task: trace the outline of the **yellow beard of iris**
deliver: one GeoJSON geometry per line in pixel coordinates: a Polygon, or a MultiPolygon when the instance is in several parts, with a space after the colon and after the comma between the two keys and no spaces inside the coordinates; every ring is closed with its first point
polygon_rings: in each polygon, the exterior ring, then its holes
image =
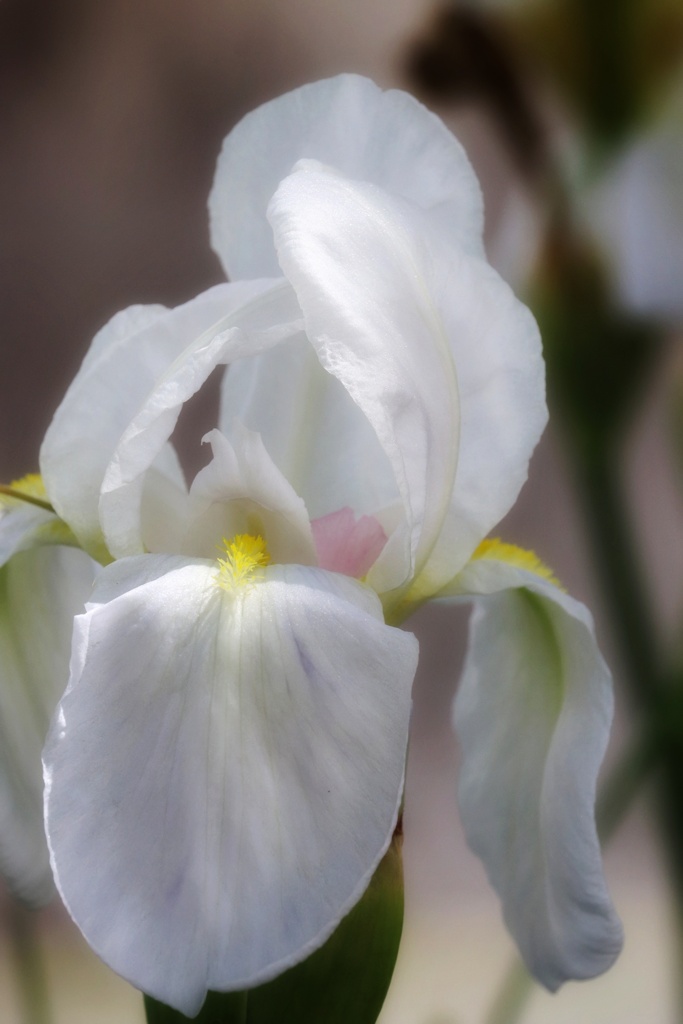
{"type": "Polygon", "coordinates": [[[498,560],[530,572],[552,583],[560,589],[564,590],[560,582],[549,567],[544,564],[535,553],[504,542],[497,538],[483,540],[472,555],[473,560],[480,559],[491,559],[498,560]]]}
{"type": "Polygon", "coordinates": [[[239,588],[258,579],[261,575],[260,570],[269,564],[271,559],[264,539],[261,535],[241,534],[234,536],[230,542],[223,538],[224,557],[218,557],[219,570],[215,578],[217,585],[229,592],[233,592],[239,588]]]}

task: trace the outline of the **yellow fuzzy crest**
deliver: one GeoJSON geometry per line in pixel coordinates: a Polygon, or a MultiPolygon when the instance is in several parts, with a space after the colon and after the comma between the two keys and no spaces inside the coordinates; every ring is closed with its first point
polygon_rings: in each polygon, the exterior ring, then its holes
{"type": "Polygon", "coordinates": [[[502,561],[532,573],[552,583],[561,589],[564,589],[552,570],[533,552],[502,541],[497,538],[485,539],[477,548],[471,558],[476,559],[489,559],[502,561]]]}
{"type": "Polygon", "coordinates": [[[216,583],[222,588],[228,591],[232,591],[260,577],[259,570],[270,563],[270,556],[264,539],[261,535],[240,534],[235,536],[229,541],[223,538],[224,557],[218,557],[219,572],[216,577],[216,583]]]}

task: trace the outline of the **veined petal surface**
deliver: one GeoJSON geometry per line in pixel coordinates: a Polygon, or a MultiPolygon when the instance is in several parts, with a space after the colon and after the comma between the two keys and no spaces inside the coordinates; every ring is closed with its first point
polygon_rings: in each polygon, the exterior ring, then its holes
{"type": "Polygon", "coordinates": [[[584,606],[538,575],[492,557],[471,561],[451,591],[475,597],[466,665],[454,706],[454,724],[462,750],[459,795],[462,820],[470,846],[479,855],[502,902],[505,920],[531,973],[551,991],[567,980],[590,978],[609,968],[622,948],[622,930],[605,886],[594,816],[596,782],[612,720],[612,679],[596,645],[592,620],[584,606]]]}
{"type": "Polygon", "coordinates": [[[197,474],[191,489],[191,496],[193,521],[189,525],[188,546],[196,556],[215,557],[216,541],[239,534],[256,534],[266,538],[271,562],[316,565],[316,551],[309,517],[304,503],[274,464],[264,446],[260,436],[236,422],[233,429],[234,446],[217,430],[212,431],[203,439],[211,443],[214,457],[211,463],[197,474]]]}
{"type": "Polygon", "coordinates": [[[190,1016],[198,1010],[207,989],[244,989],[274,976],[319,946],[362,893],[391,838],[401,798],[412,680],[417,660],[416,638],[384,625],[377,596],[357,582],[313,568],[269,566],[255,583],[231,595],[215,585],[215,566],[178,557],[149,555],[120,561],[104,569],[87,614],[76,620],[71,682],[56,717],[45,752],[47,830],[57,882],[69,910],[100,957],[139,987],[190,1016]]]}
{"type": "Polygon", "coordinates": [[[142,553],[144,546],[141,528],[141,505],[146,474],[173,431],[183,404],[199,389],[217,365],[258,353],[298,333],[301,328],[301,314],[295,296],[286,281],[281,279],[274,281],[238,282],[230,286],[231,306],[222,319],[192,341],[151,384],[138,409],[118,439],[105,472],[99,499],[99,510],[103,533],[109,550],[116,558],[142,553]]]}
{"type": "Polygon", "coordinates": [[[278,268],[265,211],[280,181],[289,174],[299,159],[311,158],[335,168],[350,177],[375,184],[422,207],[430,218],[441,224],[453,240],[468,250],[482,255],[483,206],[480,187],[462,146],[439,119],[409,94],[395,90],[383,92],[370,79],[348,74],[303,86],[252,111],[233,129],[224,142],[209,202],[212,244],[231,279],[276,275],[278,268]]]}
{"type": "Polygon", "coordinates": [[[441,313],[434,299],[432,254],[424,234],[422,212],[375,187],[355,182],[308,160],[281,184],[268,210],[281,265],[295,291],[304,314],[306,332],[324,368],[338,378],[370,422],[390,462],[405,512],[405,528],[394,531],[367,579],[379,592],[398,586],[423,565],[439,533],[449,503],[455,474],[458,446],[458,399],[455,372],[441,313]]]}
{"type": "Polygon", "coordinates": [[[47,546],[19,552],[0,568],[0,871],[15,894],[34,906],[47,902],[54,893],[43,823],[43,788],[41,754],[51,715],[67,684],[73,617],[83,610],[92,585],[95,564],[81,551],[74,548],[47,546]]]}

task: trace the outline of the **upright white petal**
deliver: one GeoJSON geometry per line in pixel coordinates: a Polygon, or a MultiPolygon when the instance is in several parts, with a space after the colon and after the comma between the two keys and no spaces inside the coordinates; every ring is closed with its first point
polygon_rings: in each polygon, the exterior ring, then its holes
{"type": "Polygon", "coordinates": [[[188,551],[197,556],[216,557],[216,543],[223,537],[229,538],[237,534],[259,534],[266,538],[271,562],[316,565],[316,552],[309,517],[304,503],[270,458],[259,435],[248,430],[238,422],[233,425],[234,446],[217,430],[211,431],[204,439],[212,444],[214,459],[196,477],[191,489],[192,515],[187,542],[188,551]]]}
{"type": "Polygon", "coordinates": [[[146,474],[173,431],[183,404],[200,388],[217,365],[260,352],[297,333],[301,328],[300,312],[294,295],[285,281],[272,281],[240,282],[230,286],[232,296],[241,298],[231,304],[230,312],[186,347],[149,386],[136,414],[130,419],[116,442],[102,482],[99,503],[100,522],[108,548],[116,558],[139,553],[145,549],[141,526],[141,504],[146,474]]]}
{"type": "Polygon", "coordinates": [[[480,187],[463,148],[439,119],[406,92],[394,90],[384,92],[368,79],[348,74],[301,87],[264,105],[247,115],[225,139],[209,203],[212,243],[231,279],[276,275],[278,269],[265,210],[278,185],[300,158],[312,158],[334,167],[349,177],[373,183],[420,206],[466,250],[482,254],[483,207],[480,187]]]}
{"type": "MultiPolygon", "coordinates": [[[[547,421],[544,369],[539,331],[533,318],[491,266],[454,245],[447,233],[421,219],[413,226],[414,248],[424,254],[420,271],[424,290],[429,292],[455,364],[460,412],[460,437],[455,482],[438,538],[416,585],[424,597],[436,591],[464,566],[475,547],[512,506],[527,475],[529,459],[547,421]]],[[[261,433],[270,455],[303,497],[312,516],[321,516],[347,505],[359,512],[373,513],[397,501],[401,467],[394,469],[372,426],[334,375],[336,317],[323,325],[331,339],[324,355],[331,373],[321,367],[303,338],[234,365],[223,381],[221,425],[228,434],[231,417],[238,416],[261,433]]],[[[378,296],[385,294],[376,284],[377,266],[392,266],[379,250],[372,261],[359,256],[357,244],[343,272],[349,274],[339,290],[350,297],[347,318],[355,335],[357,302],[351,281],[354,271],[366,276],[368,289],[378,296]]],[[[397,302],[393,336],[382,320],[387,308],[376,309],[378,338],[385,331],[386,349],[378,352],[381,368],[367,373],[367,389],[394,373],[395,343],[388,340],[403,329],[408,334],[410,318],[404,315],[405,306],[397,302]]],[[[433,355],[434,341],[417,333],[413,339],[425,363],[433,355]]],[[[288,235],[280,243],[284,268],[291,274],[290,240],[288,235]]],[[[377,571],[370,580],[381,590],[387,585],[377,571]]],[[[353,221],[357,242],[361,235],[361,220],[353,221]]],[[[387,245],[396,243],[396,236],[386,235],[387,245]]],[[[330,216],[330,235],[337,222],[330,216]]],[[[397,288],[404,279],[397,274],[397,288]]]]}
{"type": "Polygon", "coordinates": [[[54,416],[43,442],[40,455],[41,472],[51,501],[59,515],[69,524],[83,546],[96,557],[107,558],[99,521],[98,504],[103,477],[121,436],[157,380],[192,341],[215,325],[216,332],[221,329],[221,322],[268,286],[262,282],[245,282],[238,285],[219,285],[171,311],[160,306],[137,306],[116,315],[96,336],[92,347],[54,416]]]}
{"type": "Polygon", "coordinates": [[[145,476],[142,490],[140,512],[140,528],[145,550],[158,553],[181,550],[187,525],[188,511],[188,493],[184,474],[174,447],[168,442],[161,449],[145,476]]]}
{"type": "Polygon", "coordinates": [[[492,883],[501,898],[505,920],[531,973],[551,991],[567,980],[589,978],[610,967],[622,947],[622,930],[606,889],[594,819],[596,780],[607,742],[612,716],[611,676],[596,645],[592,620],[585,607],[534,573],[491,557],[472,561],[452,589],[477,598],[471,621],[469,651],[454,709],[454,723],[462,751],[459,796],[463,823],[471,848],[482,858],[492,883]]]}
{"type": "Polygon", "coordinates": [[[196,1013],[207,989],[242,989],[274,976],[318,947],[361,895],[392,836],[401,797],[412,680],[418,653],[414,637],[383,625],[378,598],[358,583],[321,570],[291,566],[268,567],[261,579],[233,595],[215,586],[213,566],[175,557],[141,556],[105,568],[89,612],[77,620],[72,678],[45,750],[47,829],[57,883],[69,909],[93,948],[115,969],[139,987],[188,1014],[196,1013]]]}
{"type": "Polygon", "coordinates": [[[42,547],[19,552],[0,569],[0,872],[16,895],[33,904],[45,903],[54,893],[43,826],[43,796],[41,753],[51,715],[67,684],[73,616],[83,610],[93,579],[93,564],[83,552],[74,548],[42,547]]]}
{"type": "Polygon", "coordinates": [[[399,492],[391,465],[369,421],[338,379],[322,367],[317,355],[307,338],[299,336],[260,355],[233,363],[222,380],[219,426],[226,436],[231,437],[235,417],[261,434],[266,448],[277,466],[304,500],[312,518],[328,515],[348,505],[358,513],[372,513],[399,500],[399,492]]]}
{"type": "Polygon", "coordinates": [[[379,188],[354,182],[312,162],[304,162],[281,185],[268,210],[283,271],[294,288],[304,314],[306,332],[324,368],[338,378],[371,423],[392,467],[405,512],[406,529],[394,531],[368,579],[378,591],[398,586],[424,563],[439,533],[449,503],[455,474],[458,436],[458,406],[455,374],[441,312],[436,303],[431,281],[435,273],[421,210],[395,200],[379,188]]]}
{"type": "Polygon", "coordinates": [[[457,470],[450,504],[441,533],[419,585],[427,595],[440,588],[463,567],[480,541],[493,529],[513,505],[527,477],[530,458],[549,418],[545,401],[545,372],[540,335],[534,318],[497,273],[484,262],[453,249],[438,231],[429,235],[434,255],[434,292],[450,344],[457,375],[460,406],[460,439],[457,470]]]}
{"type": "Polygon", "coordinates": [[[60,516],[67,521],[83,546],[96,557],[106,557],[98,515],[99,492],[107,465],[120,437],[154,382],[192,340],[220,318],[231,305],[229,285],[220,285],[172,311],[160,306],[135,306],[116,315],[96,336],[90,350],[55,414],[43,442],[40,456],[41,472],[51,500],[60,516]]]}

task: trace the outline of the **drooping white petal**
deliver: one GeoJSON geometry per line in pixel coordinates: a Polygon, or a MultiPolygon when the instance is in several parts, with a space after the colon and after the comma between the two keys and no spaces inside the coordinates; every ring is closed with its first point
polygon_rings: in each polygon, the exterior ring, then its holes
{"type": "Polygon", "coordinates": [[[283,271],[295,290],[305,317],[306,332],[324,368],[337,377],[369,420],[391,464],[405,512],[405,530],[395,530],[367,579],[379,591],[396,587],[424,563],[438,535],[450,500],[457,458],[458,406],[455,374],[441,312],[436,303],[431,282],[435,272],[421,211],[395,199],[376,187],[353,182],[312,162],[304,162],[281,184],[268,210],[283,271]]]}
{"type": "Polygon", "coordinates": [[[270,458],[259,435],[236,422],[233,430],[234,446],[217,430],[211,431],[204,439],[212,444],[214,459],[196,477],[191,489],[192,518],[186,545],[196,556],[215,557],[217,544],[223,536],[229,539],[236,534],[259,534],[266,539],[271,562],[316,565],[316,553],[309,517],[304,503],[270,458]]]}
{"type": "Polygon", "coordinates": [[[221,408],[219,426],[229,438],[235,417],[260,433],[270,456],[304,501],[312,518],[327,515],[347,505],[359,513],[371,513],[399,500],[399,495],[393,470],[372,426],[338,379],[324,369],[308,339],[299,336],[260,355],[234,363],[225,374],[221,387],[221,408]]]}
{"type": "Polygon", "coordinates": [[[73,616],[82,611],[93,582],[93,564],[83,552],[74,548],[42,547],[19,552],[0,569],[0,872],[16,895],[35,906],[47,902],[54,892],[43,825],[43,794],[41,754],[51,715],[67,684],[73,616]]]}
{"type": "Polygon", "coordinates": [[[104,476],[99,502],[100,520],[108,548],[116,558],[142,552],[144,548],[140,518],[140,508],[146,473],[172,432],[183,404],[198,390],[217,365],[258,353],[299,332],[301,325],[301,315],[296,298],[286,282],[280,281],[239,282],[230,286],[243,299],[217,324],[193,341],[153,383],[139,409],[119,438],[104,476]]]}
{"type": "Polygon", "coordinates": [[[207,989],[245,988],[272,977],[319,946],[361,894],[391,838],[401,797],[412,679],[418,654],[415,638],[384,625],[376,596],[356,582],[312,568],[268,566],[262,579],[232,595],[215,586],[213,566],[176,557],[141,556],[105,568],[89,612],[77,620],[73,674],[46,748],[46,819],[53,866],[64,901],[94,949],[128,980],[188,1014],[196,1013],[207,989]]]}
{"type": "Polygon", "coordinates": [[[301,87],[264,105],[246,116],[225,139],[209,203],[212,244],[231,279],[273,275],[279,272],[265,210],[280,181],[291,172],[299,158],[312,158],[334,167],[349,177],[372,183],[423,208],[458,243],[471,252],[482,253],[483,208],[480,188],[463,148],[441,121],[410,95],[396,90],[384,92],[368,79],[347,74],[301,87]]]}
{"type": "Polygon", "coordinates": [[[171,311],[160,306],[137,306],[116,315],[96,336],[92,347],[57,411],[47,432],[40,453],[41,472],[51,501],[57,512],[70,526],[83,546],[98,558],[107,557],[99,521],[98,500],[105,471],[119,440],[155,382],[192,341],[215,324],[218,332],[221,320],[265,288],[264,282],[244,283],[237,285],[219,285],[171,311]]]}
{"type": "Polygon", "coordinates": [[[463,826],[472,849],[482,858],[492,883],[501,898],[505,920],[531,973],[551,991],[567,980],[589,978],[607,970],[622,948],[622,930],[606,889],[594,819],[596,780],[607,742],[612,716],[611,677],[597,647],[590,612],[551,583],[524,569],[485,557],[471,561],[452,590],[477,598],[471,621],[469,651],[454,709],[454,724],[462,749],[459,795],[463,826]]]}

